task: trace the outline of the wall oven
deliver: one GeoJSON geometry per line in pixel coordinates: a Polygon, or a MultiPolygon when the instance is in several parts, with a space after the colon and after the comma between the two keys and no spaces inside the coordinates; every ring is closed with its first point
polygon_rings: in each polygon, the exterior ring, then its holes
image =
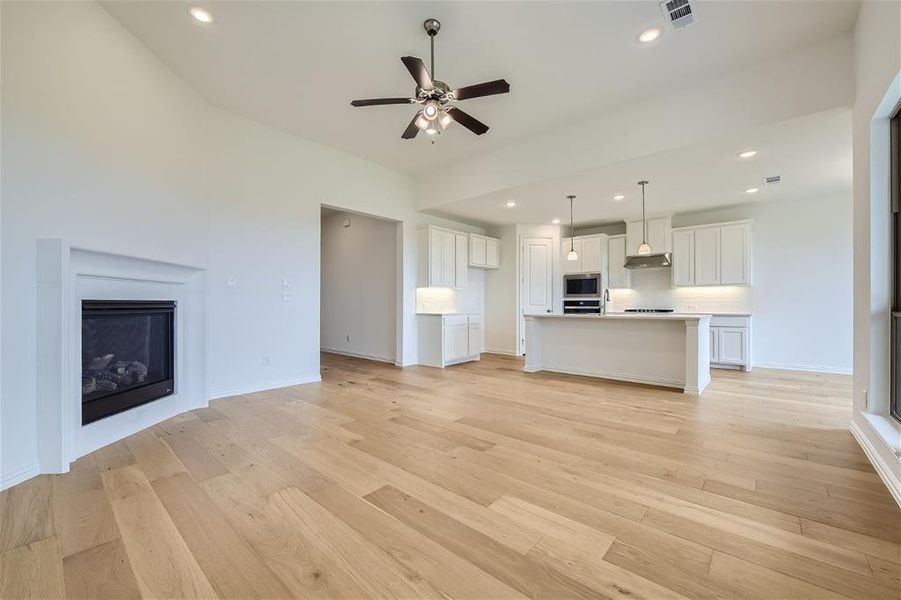
{"type": "Polygon", "coordinates": [[[600,273],[585,273],[583,274],[572,274],[564,276],[564,299],[572,299],[599,298],[602,291],[601,277],[600,273]]]}

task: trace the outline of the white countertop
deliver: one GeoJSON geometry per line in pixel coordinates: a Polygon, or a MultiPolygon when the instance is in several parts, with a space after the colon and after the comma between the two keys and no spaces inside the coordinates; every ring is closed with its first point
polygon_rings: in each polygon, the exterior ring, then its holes
{"type": "Polygon", "coordinates": [[[603,315],[595,314],[549,314],[527,315],[527,319],[531,318],[542,319],[548,318],[565,319],[602,320],[674,320],[679,321],[708,320],[712,318],[711,314],[664,313],[611,313],[603,315]]]}

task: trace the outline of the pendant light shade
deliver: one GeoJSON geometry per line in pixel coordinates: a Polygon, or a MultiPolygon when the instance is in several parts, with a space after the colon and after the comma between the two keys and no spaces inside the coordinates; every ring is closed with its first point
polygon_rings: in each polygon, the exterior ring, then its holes
{"type": "Polygon", "coordinates": [[[567,261],[575,261],[579,259],[579,255],[574,249],[574,236],[573,213],[573,202],[575,198],[575,195],[569,195],[568,198],[570,200],[571,208],[571,249],[567,255],[567,261]]]}
{"type": "Polygon", "coordinates": [[[642,190],[642,227],[643,225],[642,242],[638,249],[638,254],[643,255],[652,254],[652,249],[646,240],[647,234],[647,227],[645,215],[645,186],[649,183],[646,179],[638,182],[642,190]]]}

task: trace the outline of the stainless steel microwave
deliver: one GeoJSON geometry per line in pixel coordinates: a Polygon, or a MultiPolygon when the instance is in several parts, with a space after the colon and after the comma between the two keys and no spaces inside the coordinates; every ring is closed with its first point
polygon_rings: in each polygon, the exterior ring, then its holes
{"type": "Polygon", "coordinates": [[[564,276],[564,298],[595,298],[600,296],[601,292],[601,273],[585,273],[583,274],[572,274],[564,276]]]}

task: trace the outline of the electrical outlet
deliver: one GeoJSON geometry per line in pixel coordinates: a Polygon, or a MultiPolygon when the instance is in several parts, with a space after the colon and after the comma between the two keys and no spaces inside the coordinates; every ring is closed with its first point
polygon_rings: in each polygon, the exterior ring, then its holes
{"type": "Polygon", "coordinates": [[[694,304],[690,304],[686,306],[689,312],[697,312],[698,307],[694,304]]]}
{"type": "Polygon", "coordinates": [[[229,276],[227,279],[227,286],[230,287],[236,287],[237,285],[237,279],[233,276],[229,276]]]}
{"type": "Polygon", "coordinates": [[[262,357],[262,364],[265,368],[270,366],[270,355],[268,354],[263,354],[262,357]]]}
{"type": "Polygon", "coordinates": [[[283,302],[288,302],[292,301],[293,297],[291,293],[289,293],[285,292],[284,294],[283,292],[281,297],[283,302]]]}
{"type": "Polygon", "coordinates": [[[865,388],[863,391],[864,408],[868,408],[868,392],[865,388]]]}
{"type": "Polygon", "coordinates": [[[350,335],[348,334],[346,334],[346,342],[350,343],[350,335]]]}

